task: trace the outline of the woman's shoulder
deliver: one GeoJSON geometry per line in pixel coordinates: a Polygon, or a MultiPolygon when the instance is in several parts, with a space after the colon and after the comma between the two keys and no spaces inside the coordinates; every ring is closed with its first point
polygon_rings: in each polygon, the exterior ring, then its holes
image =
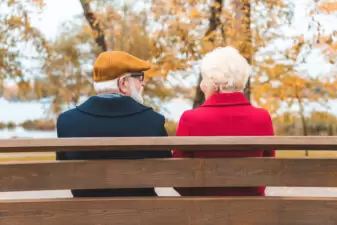
{"type": "Polygon", "coordinates": [[[262,115],[260,116],[270,117],[270,114],[268,110],[264,108],[255,106],[252,106],[255,111],[255,113],[262,115]]]}
{"type": "Polygon", "coordinates": [[[267,124],[273,124],[272,119],[270,114],[269,111],[264,108],[260,107],[257,107],[253,106],[254,110],[253,116],[256,123],[267,124]]]}
{"type": "Polygon", "coordinates": [[[182,114],[180,118],[181,119],[188,120],[194,117],[198,114],[198,108],[193,109],[185,110],[182,114]]]}

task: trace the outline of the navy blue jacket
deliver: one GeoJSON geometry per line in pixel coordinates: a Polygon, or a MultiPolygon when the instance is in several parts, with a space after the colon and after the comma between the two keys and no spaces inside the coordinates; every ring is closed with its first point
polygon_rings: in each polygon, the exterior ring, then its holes
{"type": "MultiPolygon", "coordinates": [[[[126,96],[105,97],[97,96],[92,96],[87,101],[75,108],[62,113],[58,118],[57,123],[57,133],[59,138],[86,137],[141,137],[168,136],[164,127],[165,122],[165,118],[161,115],[157,113],[151,108],[143,105],[137,102],[130,97],[126,96]]],[[[57,160],[84,160],[93,159],[97,160],[116,159],[133,159],[156,158],[167,158],[171,157],[171,152],[169,151],[96,151],[70,152],[60,152],[56,153],[57,160]]],[[[93,190],[72,190],[74,197],[104,197],[127,196],[156,196],[153,188],[143,188],[141,189],[115,189],[93,190]]]]}

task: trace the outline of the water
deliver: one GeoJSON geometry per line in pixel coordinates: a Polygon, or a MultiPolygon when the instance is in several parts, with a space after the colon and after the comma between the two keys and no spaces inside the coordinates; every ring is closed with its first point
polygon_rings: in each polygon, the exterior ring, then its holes
{"type": "Polygon", "coordinates": [[[56,138],[57,136],[56,131],[28,131],[24,129],[21,127],[17,127],[13,129],[4,129],[0,130],[0,139],[19,138],[56,138]]]}
{"type": "MultiPolygon", "coordinates": [[[[0,98],[0,122],[13,122],[17,124],[29,119],[31,120],[38,119],[45,117],[46,109],[49,107],[48,102],[18,103],[12,103],[0,98]]],[[[267,196],[292,196],[337,197],[337,188],[309,188],[269,187],[266,191],[267,196]]],[[[58,190],[56,191],[40,191],[18,192],[0,192],[0,200],[9,199],[32,199],[55,198],[67,198],[72,196],[69,190],[58,190]]],[[[15,137],[18,138],[56,138],[57,136],[55,131],[27,131],[20,127],[9,130],[7,129],[0,130],[0,139],[6,139],[15,137]]],[[[25,157],[46,156],[50,156],[54,153],[29,153],[21,154],[17,153],[9,154],[0,153],[0,159],[15,160],[15,158],[25,156],[25,157]]],[[[161,196],[179,196],[172,188],[157,188],[156,191],[161,196]]],[[[180,117],[180,115],[184,110],[182,105],[180,109],[175,111],[175,119],[180,117]]]]}

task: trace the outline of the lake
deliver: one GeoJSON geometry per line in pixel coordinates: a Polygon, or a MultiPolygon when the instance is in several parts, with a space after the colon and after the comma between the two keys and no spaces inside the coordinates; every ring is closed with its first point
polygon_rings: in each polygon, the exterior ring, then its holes
{"type": "MultiPolygon", "coordinates": [[[[40,119],[46,116],[46,112],[48,108],[48,102],[18,103],[12,103],[0,98],[0,122],[10,122],[21,123],[26,120],[40,119]]],[[[266,193],[270,196],[314,196],[337,197],[337,188],[299,188],[277,187],[268,187],[266,193]]],[[[69,190],[62,190],[60,191],[41,191],[19,192],[0,192],[0,199],[19,199],[42,198],[56,198],[71,197],[71,194],[69,190]]],[[[23,138],[53,138],[57,136],[55,131],[27,131],[19,127],[14,129],[8,130],[9,129],[0,130],[0,139],[6,139],[14,137],[23,138]]],[[[41,153],[21,154],[15,153],[13,154],[0,154],[0,160],[10,161],[23,156],[28,160],[30,159],[35,160],[42,157],[53,157],[54,153],[41,153]]],[[[162,188],[160,189],[155,189],[160,196],[175,196],[178,194],[171,188],[162,188]]],[[[181,108],[175,111],[174,119],[177,119],[187,106],[183,106],[184,102],[181,102],[181,108]]]]}

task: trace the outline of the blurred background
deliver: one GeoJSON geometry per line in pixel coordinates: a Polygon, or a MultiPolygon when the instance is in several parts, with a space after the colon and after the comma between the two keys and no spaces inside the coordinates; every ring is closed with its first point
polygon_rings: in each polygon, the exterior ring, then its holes
{"type": "MultiPolygon", "coordinates": [[[[140,1],[126,0],[2,0],[0,6],[0,138],[45,138],[56,137],[55,121],[59,113],[79,104],[95,93],[92,86],[92,63],[100,52],[110,50],[122,50],[152,62],[155,66],[149,75],[145,92],[146,103],[165,115],[167,119],[166,127],[171,136],[175,134],[176,125],[183,111],[199,106],[204,100],[199,88],[200,76],[198,62],[203,55],[216,47],[230,45],[239,49],[253,67],[253,73],[246,91],[246,95],[254,105],[267,109],[272,114],[276,135],[337,135],[337,79],[337,2],[328,0],[147,0],[140,1]]],[[[320,153],[310,152],[313,157],[320,153]]]]}
{"type": "MultiPolygon", "coordinates": [[[[56,138],[55,121],[59,113],[81,103],[94,93],[92,85],[92,68],[93,62],[100,52],[110,50],[122,50],[152,62],[155,66],[147,80],[145,95],[146,104],[151,106],[165,115],[167,119],[166,127],[171,136],[175,134],[176,125],[183,111],[199,106],[204,100],[198,86],[200,79],[198,61],[209,51],[220,46],[231,45],[239,49],[253,67],[253,73],[246,90],[246,95],[254,105],[267,109],[272,115],[276,135],[337,135],[337,1],[331,0],[123,0],[0,0],[0,139],[19,138],[56,138]]],[[[270,187],[267,191],[267,195],[324,196],[337,196],[337,188],[304,188],[270,187]]],[[[70,195],[69,191],[0,193],[0,199],[23,198],[41,198],[62,197],[70,195]]],[[[18,161],[55,160],[55,155],[51,153],[10,154],[1,153],[0,162],[18,161]]],[[[277,152],[277,157],[302,156],[316,157],[337,156],[332,152],[284,152],[277,152]]],[[[164,194],[169,196],[171,192],[166,190],[164,194]]]]}

